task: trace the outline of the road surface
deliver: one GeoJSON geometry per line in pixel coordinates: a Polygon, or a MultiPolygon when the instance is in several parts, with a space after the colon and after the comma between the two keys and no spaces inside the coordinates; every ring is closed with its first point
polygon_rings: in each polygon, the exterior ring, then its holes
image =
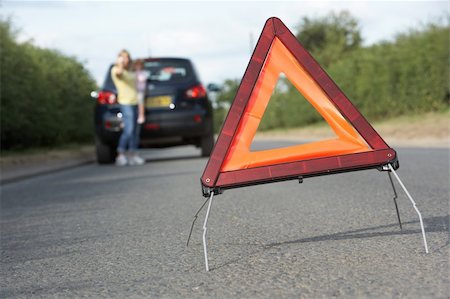
{"type": "MultiPolygon", "coordinates": [[[[449,149],[398,149],[400,166],[398,173],[415,199],[424,219],[430,253],[425,255],[417,214],[398,185],[400,211],[404,230],[399,229],[387,173],[371,170],[306,179],[303,184],[293,181],[229,190],[214,199],[208,227],[210,271],[205,273],[201,237],[205,209],[196,224],[190,246],[186,248],[186,241],[193,216],[204,200],[201,194],[199,179],[207,160],[198,157],[199,151],[188,146],[165,150],[147,150],[142,153],[149,163],[140,167],[124,167],[87,165],[1,186],[1,265],[0,298],[50,297],[117,297],[216,298],[282,297],[301,298],[358,297],[377,298],[396,297],[449,298],[449,149]]],[[[265,141],[257,144],[257,149],[290,144],[265,141]]]]}

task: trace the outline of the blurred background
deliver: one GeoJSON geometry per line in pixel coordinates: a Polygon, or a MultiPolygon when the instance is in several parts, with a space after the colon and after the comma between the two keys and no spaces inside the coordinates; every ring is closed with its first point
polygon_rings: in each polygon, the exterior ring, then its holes
{"type": "MultiPolygon", "coordinates": [[[[129,298],[286,298],[449,298],[449,185],[450,178],[449,45],[449,1],[225,1],[6,1],[0,0],[0,298],[129,298]],[[404,230],[399,230],[395,211],[397,194],[386,174],[371,170],[322,177],[299,184],[293,181],[226,191],[213,205],[208,225],[211,274],[203,272],[202,223],[206,210],[199,179],[214,141],[229,108],[267,18],[278,16],[306,47],[391,147],[398,151],[401,167],[399,173],[418,204],[413,207],[398,186],[398,205],[404,230]],[[208,135],[188,136],[181,147],[143,149],[142,134],[140,152],[146,164],[134,167],[98,166],[94,162],[96,152],[98,163],[113,163],[121,122],[121,112],[106,74],[122,48],[128,49],[133,59],[152,57],[144,62],[145,70],[156,69],[147,82],[147,117],[141,132],[157,135],[168,122],[174,135],[204,126],[208,135]],[[424,254],[417,210],[421,210],[431,254],[424,254]],[[190,247],[185,246],[196,210],[199,218],[193,227],[190,247]],[[167,87],[173,76],[180,90],[155,91],[167,87]],[[100,132],[115,134],[111,142],[102,141],[100,132]],[[185,111],[185,121],[172,121],[185,111]],[[167,62],[160,57],[185,57],[167,62]],[[169,122],[158,121],[164,113],[169,122]],[[194,65],[202,82],[192,72],[194,65]]],[[[280,77],[250,150],[261,150],[286,147],[333,136],[330,127],[284,76],[280,77]]]]}
{"type": "MultiPolygon", "coordinates": [[[[100,89],[108,68],[121,48],[129,49],[133,58],[169,56],[189,58],[194,62],[205,86],[212,82],[217,88],[209,94],[215,111],[214,130],[219,131],[267,17],[277,16],[286,24],[313,55],[369,121],[394,118],[403,115],[419,115],[433,113],[448,115],[449,99],[449,1],[425,2],[306,1],[298,2],[133,2],[57,1],[51,2],[29,1],[2,1],[1,6],[0,34],[1,42],[1,152],[65,146],[69,144],[93,144],[94,126],[92,118],[94,102],[90,96],[91,91],[100,89]]],[[[288,81],[281,78],[259,130],[300,127],[320,122],[320,115],[311,112],[308,104],[288,81]]]]}

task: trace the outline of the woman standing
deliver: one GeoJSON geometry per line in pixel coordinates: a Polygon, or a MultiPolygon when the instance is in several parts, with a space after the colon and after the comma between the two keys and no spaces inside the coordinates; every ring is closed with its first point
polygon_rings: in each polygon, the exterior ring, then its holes
{"type": "Polygon", "coordinates": [[[117,90],[118,96],[118,101],[122,115],[122,119],[124,127],[120,137],[117,149],[116,165],[120,166],[131,165],[143,165],[145,162],[142,158],[138,156],[137,151],[139,140],[139,126],[137,125],[138,111],[138,104],[136,84],[136,80],[134,74],[129,71],[131,63],[131,58],[129,52],[125,50],[119,51],[119,53],[115,64],[111,70],[111,76],[117,90]]]}

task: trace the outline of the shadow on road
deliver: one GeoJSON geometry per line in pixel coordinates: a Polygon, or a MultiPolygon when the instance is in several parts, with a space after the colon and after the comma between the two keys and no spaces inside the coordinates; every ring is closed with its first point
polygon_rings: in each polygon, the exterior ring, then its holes
{"type": "Polygon", "coordinates": [[[181,160],[192,160],[201,159],[205,158],[197,155],[194,156],[179,156],[169,157],[151,158],[147,158],[145,159],[146,163],[161,162],[165,162],[181,160]]]}
{"type": "MultiPolygon", "coordinates": [[[[355,230],[339,233],[317,236],[295,240],[268,244],[263,247],[266,249],[287,244],[296,244],[312,242],[316,242],[330,240],[339,240],[356,239],[378,237],[398,235],[421,234],[420,228],[416,229],[385,231],[381,232],[370,232],[372,231],[399,226],[396,224],[388,224],[390,225],[385,225],[355,230]]],[[[433,217],[424,219],[425,231],[428,232],[437,232],[448,231],[449,215],[442,217],[433,217]]],[[[413,221],[405,222],[402,224],[412,224],[419,223],[419,221],[413,221]]]]}
{"type": "MultiPolygon", "coordinates": [[[[378,237],[384,237],[398,235],[407,235],[416,234],[420,235],[421,231],[420,226],[416,229],[405,229],[401,230],[398,228],[398,224],[391,224],[387,225],[384,225],[366,228],[331,234],[309,237],[295,240],[291,240],[280,242],[278,242],[262,245],[262,249],[256,250],[243,257],[236,258],[223,264],[213,268],[210,270],[218,269],[235,263],[251,255],[279,246],[294,244],[298,244],[314,242],[347,240],[356,239],[360,239],[378,237]],[[390,228],[395,228],[394,230],[386,231],[376,231],[382,229],[387,229],[390,228]]],[[[423,219],[426,233],[439,232],[449,232],[449,222],[450,220],[449,215],[443,216],[431,217],[423,219]]],[[[419,220],[414,221],[404,222],[402,224],[416,224],[419,226],[419,220]]],[[[445,247],[449,245],[449,239],[444,246],[445,247]]],[[[228,244],[223,245],[238,245],[237,244],[228,244]]],[[[244,244],[248,246],[252,244],[244,244]]]]}

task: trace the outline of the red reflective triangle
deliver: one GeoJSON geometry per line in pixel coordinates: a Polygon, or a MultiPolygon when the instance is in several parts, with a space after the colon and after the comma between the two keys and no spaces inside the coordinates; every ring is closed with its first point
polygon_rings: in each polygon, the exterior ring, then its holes
{"type": "Polygon", "coordinates": [[[204,195],[224,189],[325,174],[377,167],[397,161],[396,152],[390,148],[338,87],[283,23],[277,18],[271,18],[267,20],[233,102],[201,179],[204,195]],[[279,149],[255,152],[250,151],[251,143],[280,73],[284,73],[287,77],[324,118],[336,133],[338,138],[319,142],[279,149]]]}

